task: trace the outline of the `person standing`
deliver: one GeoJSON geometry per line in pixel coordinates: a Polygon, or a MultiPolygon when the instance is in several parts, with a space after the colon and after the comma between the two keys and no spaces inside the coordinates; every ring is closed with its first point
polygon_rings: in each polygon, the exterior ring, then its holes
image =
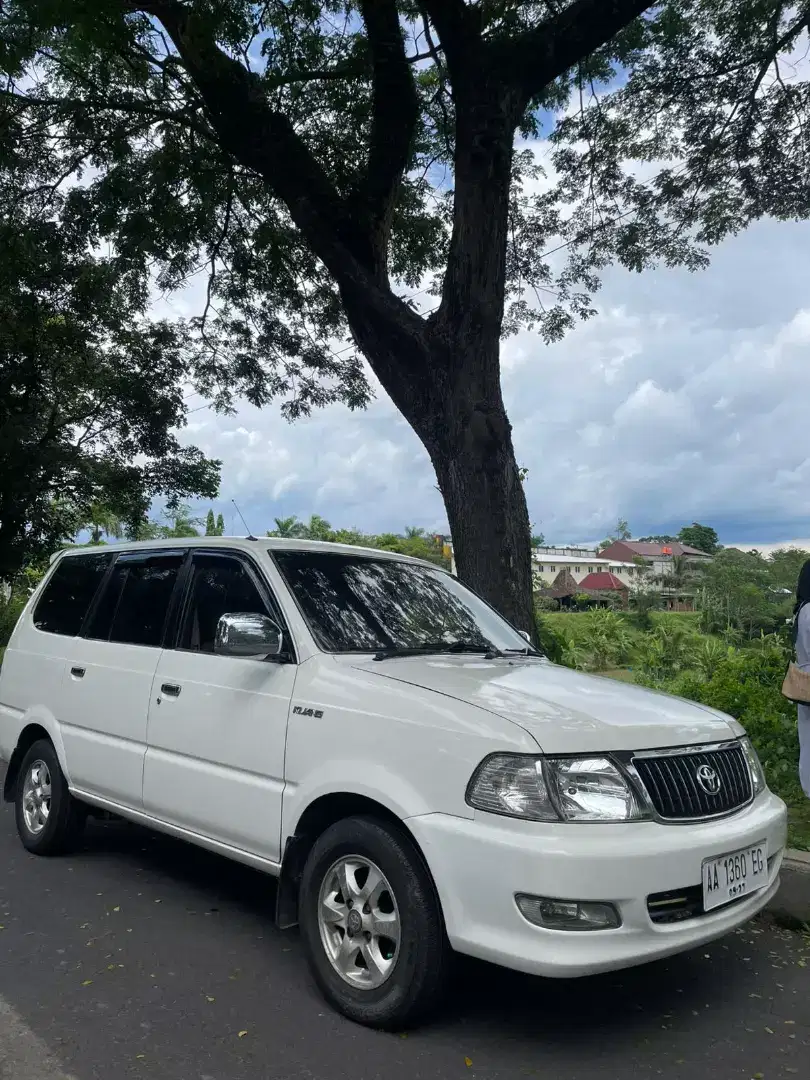
{"type": "MultiPolygon", "coordinates": [[[[804,563],[799,575],[794,613],[795,663],[801,671],[810,673],[810,559],[804,563]]],[[[801,785],[805,794],[810,798],[810,705],[798,704],[798,731],[800,750],[799,773],[801,785]]]]}

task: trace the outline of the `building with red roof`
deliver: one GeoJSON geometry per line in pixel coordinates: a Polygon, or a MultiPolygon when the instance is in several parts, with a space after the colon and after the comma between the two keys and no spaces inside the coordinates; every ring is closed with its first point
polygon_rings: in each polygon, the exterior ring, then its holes
{"type": "Polygon", "coordinates": [[[628,586],[620,580],[614,573],[604,571],[587,574],[579,584],[580,591],[587,592],[617,592],[628,593],[628,586]]]}

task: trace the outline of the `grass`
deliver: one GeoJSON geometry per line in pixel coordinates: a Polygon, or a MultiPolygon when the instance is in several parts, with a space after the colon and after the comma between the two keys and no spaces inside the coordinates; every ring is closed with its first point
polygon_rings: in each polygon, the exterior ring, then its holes
{"type": "Polygon", "coordinates": [[[806,851],[810,851],[810,799],[799,797],[798,801],[788,803],[789,831],[788,843],[790,847],[806,851]]]}
{"type": "Polygon", "coordinates": [[[619,681],[627,683],[634,683],[634,676],[632,670],[625,668],[615,668],[596,673],[597,674],[619,681]]]}

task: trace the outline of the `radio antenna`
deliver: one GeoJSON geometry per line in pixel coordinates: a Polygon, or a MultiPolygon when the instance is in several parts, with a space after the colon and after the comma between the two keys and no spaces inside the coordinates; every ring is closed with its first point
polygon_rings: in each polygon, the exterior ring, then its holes
{"type": "Polygon", "coordinates": [[[231,501],[235,507],[236,511],[242,522],[246,530],[247,534],[247,539],[255,540],[257,539],[252,533],[249,527],[236,502],[232,499],[231,501]]]}

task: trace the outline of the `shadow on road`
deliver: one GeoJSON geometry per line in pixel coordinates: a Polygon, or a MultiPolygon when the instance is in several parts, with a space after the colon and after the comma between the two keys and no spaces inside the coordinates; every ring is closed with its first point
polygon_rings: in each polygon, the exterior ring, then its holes
{"type": "MultiPolygon", "coordinates": [[[[692,1029],[724,1010],[733,1013],[736,1004],[744,1012],[760,981],[748,960],[749,935],[735,935],[696,952],[626,971],[578,980],[542,980],[460,956],[447,1008],[431,1030],[441,1032],[475,1029],[476,1036],[513,1040],[532,1039],[574,1052],[585,1043],[602,1048],[640,1044],[652,1031],[692,1029]]],[[[83,850],[73,857],[74,866],[113,856],[125,876],[128,867],[141,871],[141,880],[151,879],[193,891],[197,908],[217,914],[227,925],[228,914],[240,913],[261,920],[268,950],[284,947],[299,954],[298,931],[277,932],[272,925],[276,890],[273,878],[172,838],[126,823],[90,823],[83,850]]]]}

